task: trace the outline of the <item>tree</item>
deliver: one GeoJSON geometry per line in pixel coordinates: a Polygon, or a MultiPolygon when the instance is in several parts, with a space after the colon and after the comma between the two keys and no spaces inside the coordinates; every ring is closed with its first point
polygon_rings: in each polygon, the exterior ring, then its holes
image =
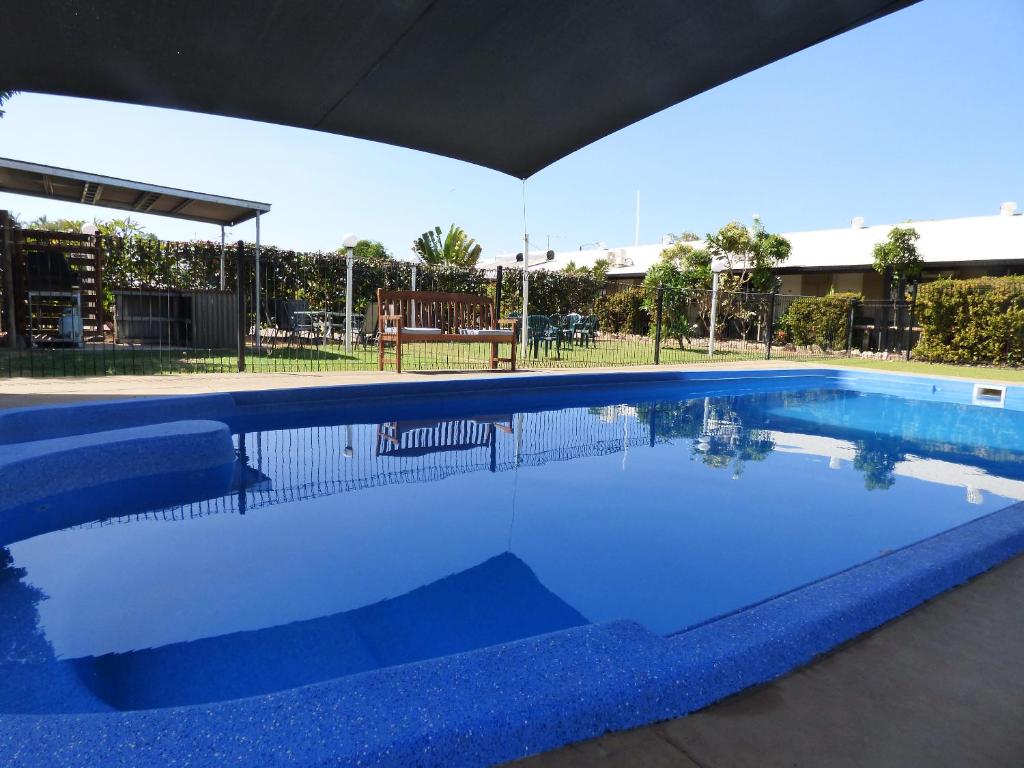
{"type": "Polygon", "coordinates": [[[105,221],[98,218],[94,219],[94,223],[98,228],[101,235],[108,237],[118,237],[122,238],[135,237],[145,237],[149,239],[156,239],[155,235],[146,232],[145,228],[138,222],[129,217],[114,219],[105,221]]]}
{"type": "Polygon", "coordinates": [[[677,340],[681,348],[694,336],[696,331],[689,319],[688,312],[691,301],[696,305],[701,322],[707,329],[710,319],[711,259],[707,251],[695,248],[687,243],[680,242],[663,250],[658,262],[651,267],[644,280],[644,285],[648,290],[644,305],[652,317],[656,317],[657,305],[656,289],[660,286],[664,288],[662,307],[662,333],[677,340]]]}
{"type": "Polygon", "coordinates": [[[62,219],[51,220],[45,215],[41,215],[31,222],[27,228],[52,232],[75,233],[79,233],[86,220],[62,219]]]}
{"type": "Polygon", "coordinates": [[[791,246],[788,240],[780,235],[766,231],[760,219],[755,218],[753,227],[748,228],[736,221],[729,222],[716,233],[707,235],[707,247],[712,256],[725,262],[726,268],[720,279],[720,288],[723,293],[720,303],[719,314],[723,323],[730,320],[735,324],[742,338],[747,338],[750,330],[766,313],[768,301],[766,296],[775,286],[775,269],[790,256],[791,246]]]}
{"type": "Polygon", "coordinates": [[[467,268],[476,266],[483,249],[460,228],[453,224],[445,236],[439,226],[426,232],[414,241],[413,249],[424,263],[431,265],[446,265],[467,268]]]}
{"type": "Polygon", "coordinates": [[[770,292],[774,286],[774,272],[791,254],[791,243],[781,235],[767,232],[759,219],[755,219],[753,227],[749,229],[737,221],[729,222],[717,232],[706,236],[707,248],[713,257],[723,259],[729,272],[733,277],[733,289],[762,293],[770,292]]]}
{"type": "Polygon", "coordinates": [[[897,292],[908,281],[913,281],[920,277],[923,266],[923,260],[917,249],[916,242],[919,238],[919,233],[912,227],[892,227],[886,241],[875,245],[873,251],[874,260],[873,264],[875,271],[887,278],[891,288],[897,292]]]}
{"type": "Polygon", "coordinates": [[[606,280],[608,271],[611,265],[611,260],[604,258],[595,260],[593,266],[589,267],[577,265],[574,261],[570,260],[561,271],[566,274],[586,277],[588,276],[602,282],[606,280]]]}
{"type": "MultiPolygon", "coordinates": [[[[381,263],[389,261],[393,258],[391,253],[382,242],[363,239],[358,241],[354,249],[354,255],[357,262],[381,263]]],[[[333,252],[339,256],[345,256],[347,251],[343,248],[338,248],[333,252]]]]}
{"type": "MultiPolygon", "coordinates": [[[[9,90],[5,91],[0,89],[0,107],[2,107],[5,102],[10,100],[17,92],[9,90]]],[[[3,109],[0,109],[0,119],[4,116],[5,112],[3,109]]]]}

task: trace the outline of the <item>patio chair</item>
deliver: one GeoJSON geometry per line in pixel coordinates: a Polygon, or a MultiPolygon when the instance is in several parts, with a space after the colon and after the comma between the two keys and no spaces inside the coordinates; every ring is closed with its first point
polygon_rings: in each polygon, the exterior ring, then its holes
{"type": "Polygon", "coordinates": [[[556,342],[556,352],[560,347],[560,338],[557,329],[552,325],[549,317],[542,315],[529,315],[527,322],[527,335],[528,343],[532,345],[534,358],[538,358],[540,344],[544,342],[545,354],[549,354],[551,342],[556,342]]]}
{"type": "Polygon", "coordinates": [[[573,346],[576,335],[577,327],[582,318],[581,314],[575,313],[571,313],[565,316],[561,329],[560,338],[566,342],[568,346],[573,346]]]}
{"type": "Polygon", "coordinates": [[[364,313],[363,322],[358,331],[357,342],[361,344],[365,349],[372,345],[377,346],[377,338],[379,331],[379,315],[377,302],[372,301],[367,303],[364,313]]]}
{"type": "Polygon", "coordinates": [[[595,341],[597,328],[598,319],[596,315],[589,315],[578,322],[576,328],[576,335],[582,345],[588,346],[595,341]]]}
{"type": "Polygon", "coordinates": [[[301,341],[303,334],[312,339],[314,329],[311,318],[307,315],[296,314],[309,311],[309,301],[294,299],[273,299],[269,314],[273,318],[275,343],[280,336],[284,336],[289,347],[293,340],[301,341]]]}

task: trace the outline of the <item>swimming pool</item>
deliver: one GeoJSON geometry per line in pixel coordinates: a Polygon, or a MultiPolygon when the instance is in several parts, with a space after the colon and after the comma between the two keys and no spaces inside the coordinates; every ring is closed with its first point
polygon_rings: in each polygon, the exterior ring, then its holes
{"type": "MultiPolygon", "coordinates": [[[[189,746],[214,738],[224,756],[248,752],[261,765],[286,741],[300,764],[338,755],[400,764],[413,753],[422,762],[484,765],[603,731],[684,712],[779,673],[1009,556],[1020,549],[1024,492],[1024,396],[1011,387],[1001,408],[975,404],[968,383],[812,370],[807,373],[631,374],[528,377],[201,397],[0,413],[0,472],[7,488],[0,512],[0,664],[0,736],[38,756],[62,729],[107,750],[111,733],[159,720],[166,749],[170,722],[189,746]],[[517,691],[484,704],[471,691],[488,682],[517,691]],[[258,712],[289,712],[288,724],[268,734],[258,712]],[[43,719],[49,735],[27,739],[15,726],[43,719]],[[328,706],[331,728],[310,728],[328,706]],[[445,701],[427,702],[424,684],[445,701]]],[[[133,758],[153,759],[153,743],[133,758]]]]}

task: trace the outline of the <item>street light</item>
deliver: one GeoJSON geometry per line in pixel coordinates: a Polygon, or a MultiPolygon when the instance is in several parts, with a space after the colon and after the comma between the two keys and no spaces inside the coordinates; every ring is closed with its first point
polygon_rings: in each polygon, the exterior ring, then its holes
{"type": "Polygon", "coordinates": [[[353,232],[345,235],[341,245],[346,249],[346,255],[345,324],[344,332],[345,338],[345,349],[346,355],[351,353],[352,306],[353,298],[353,271],[354,249],[360,240],[353,232]]]}

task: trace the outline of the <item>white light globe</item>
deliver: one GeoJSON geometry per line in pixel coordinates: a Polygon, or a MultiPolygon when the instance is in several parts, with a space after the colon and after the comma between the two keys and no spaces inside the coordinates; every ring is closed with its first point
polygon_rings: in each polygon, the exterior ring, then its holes
{"type": "Polygon", "coordinates": [[[350,249],[355,247],[359,241],[359,239],[354,233],[346,234],[342,242],[342,246],[347,249],[350,249]]]}

